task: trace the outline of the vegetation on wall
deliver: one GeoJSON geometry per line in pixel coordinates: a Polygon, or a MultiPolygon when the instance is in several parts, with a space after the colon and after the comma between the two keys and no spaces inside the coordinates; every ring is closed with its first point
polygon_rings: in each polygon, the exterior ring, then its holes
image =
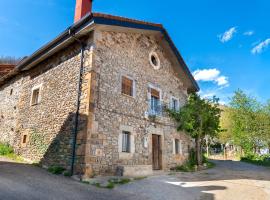
{"type": "Polygon", "coordinates": [[[30,146],[35,147],[40,155],[44,155],[46,152],[48,148],[48,144],[45,142],[46,140],[45,136],[43,136],[45,135],[34,130],[33,129],[30,133],[30,146]]]}

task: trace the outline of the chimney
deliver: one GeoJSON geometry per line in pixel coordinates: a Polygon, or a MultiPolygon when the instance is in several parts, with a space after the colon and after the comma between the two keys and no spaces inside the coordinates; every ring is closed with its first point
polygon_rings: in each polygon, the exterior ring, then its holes
{"type": "Polygon", "coordinates": [[[74,21],[75,23],[85,16],[87,14],[92,12],[92,4],[93,0],[76,0],[76,4],[75,13],[74,21]]]}

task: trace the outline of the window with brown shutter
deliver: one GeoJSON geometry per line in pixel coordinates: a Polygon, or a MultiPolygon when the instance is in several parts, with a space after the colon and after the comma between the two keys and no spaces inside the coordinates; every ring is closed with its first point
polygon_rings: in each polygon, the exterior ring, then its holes
{"type": "Polygon", "coordinates": [[[151,96],[156,98],[159,99],[160,99],[160,92],[158,90],[151,88],[151,96]]]}
{"type": "Polygon", "coordinates": [[[133,80],[123,76],[122,79],[122,94],[129,95],[127,96],[132,96],[134,95],[133,86],[134,82],[133,84],[133,80]]]}

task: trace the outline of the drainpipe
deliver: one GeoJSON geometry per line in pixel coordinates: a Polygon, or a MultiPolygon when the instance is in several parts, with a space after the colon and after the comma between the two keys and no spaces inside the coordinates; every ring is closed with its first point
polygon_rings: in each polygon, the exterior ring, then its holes
{"type": "Polygon", "coordinates": [[[71,177],[74,173],[74,167],[76,156],[76,146],[79,120],[80,99],[81,93],[82,76],[83,70],[84,64],[83,66],[84,56],[84,52],[86,44],[82,41],[75,37],[75,34],[71,31],[73,30],[69,29],[69,33],[71,36],[71,37],[75,39],[75,41],[79,43],[81,47],[81,53],[80,51],[81,56],[79,73],[78,82],[77,94],[76,105],[76,109],[74,127],[72,133],[73,134],[72,149],[71,170],[71,177]]]}

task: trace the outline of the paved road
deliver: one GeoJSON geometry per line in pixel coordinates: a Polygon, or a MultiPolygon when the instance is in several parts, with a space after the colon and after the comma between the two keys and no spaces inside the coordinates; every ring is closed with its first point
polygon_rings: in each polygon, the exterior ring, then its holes
{"type": "Polygon", "coordinates": [[[270,168],[266,168],[245,163],[229,161],[213,161],[217,164],[215,168],[194,173],[179,173],[172,175],[164,175],[152,177],[141,181],[122,186],[116,189],[119,192],[123,191],[128,192],[131,194],[140,194],[141,199],[165,200],[270,200],[270,168]]]}
{"type": "Polygon", "coordinates": [[[7,160],[0,160],[0,200],[63,200],[119,200],[210,200],[270,200],[270,169],[239,162],[225,161],[213,161],[217,164],[215,168],[195,173],[179,173],[171,175],[160,175],[151,177],[138,181],[123,185],[112,190],[103,189],[99,189],[95,187],[77,182],[69,178],[53,175],[48,173],[44,170],[30,165],[12,163],[7,160]]]}
{"type": "Polygon", "coordinates": [[[66,177],[50,174],[45,170],[31,165],[14,163],[2,158],[0,158],[0,200],[125,200],[123,199],[132,200],[139,200],[136,195],[132,195],[121,192],[116,191],[112,191],[105,189],[99,189],[93,186],[88,185],[78,182],[66,177]]]}

